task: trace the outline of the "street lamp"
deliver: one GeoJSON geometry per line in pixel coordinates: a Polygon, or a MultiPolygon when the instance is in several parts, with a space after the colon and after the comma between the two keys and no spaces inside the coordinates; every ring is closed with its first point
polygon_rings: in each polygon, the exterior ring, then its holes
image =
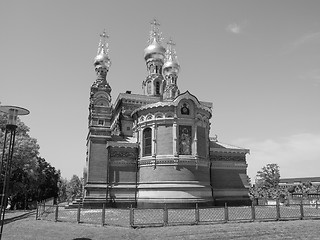
{"type": "Polygon", "coordinates": [[[0,239],[1,240],[5,215],[6,205],[7,207],[8,191],[11,173],[12,160],[14,147],[15,138],[17,126],[17,119],[18,115],[29,115],[29,110],[20,107],[14,106],[0,106],[0,112],[6,113],[8,116],[5,132],[3,147],[3,149],[0,166],[0,181],[2,182],[1,191],[0,193],[2,193],[1,197],[0,222],[1,220],[0,239]],[[9,145],[7,149],[7,141],[9,145]]]}

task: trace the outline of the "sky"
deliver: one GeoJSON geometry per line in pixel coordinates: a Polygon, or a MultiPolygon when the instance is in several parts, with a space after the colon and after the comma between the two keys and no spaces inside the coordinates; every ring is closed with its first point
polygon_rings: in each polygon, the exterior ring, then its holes
{"type": "Polygon", "coordinates": [[[213,115],[211,121],[211,136],[217,135],[220,142],[251,149],[247,159],[249,176],[254,179],[257,172],[268,163],[278,163],[282,178],[319,176],[320,158],[320,1],[301,0],[263,1],[255,0],[187,1],[183,0],[89,1],[4,0],[0,2],[0,100],[2,105],[14,105],[30,109],[30,115],[20,117],[30,128],[30,135],[38,140],[40,147],[40,156],[62,172],[62,177],[70,179],[73,174],[82,176],[86,155],[86,139],[88,131],[88,111],[90,86],[96,79],[93,63],[98,48],[99,36],[105,28],[109,36],[109,53],[112,63],[107,79],[112,89],[112,100],[116,99],[118,94],[130,90],[134,93],[142,93],[141,85],[147,74],[142,52],[147,45],[151,22],[155,17],[159,22],[164,39],[163,46],[171,37],[176,44],[175,48],[181,69],[177,83],[181,92],[188,90],[200,100],[213,102],[213,115]]]}

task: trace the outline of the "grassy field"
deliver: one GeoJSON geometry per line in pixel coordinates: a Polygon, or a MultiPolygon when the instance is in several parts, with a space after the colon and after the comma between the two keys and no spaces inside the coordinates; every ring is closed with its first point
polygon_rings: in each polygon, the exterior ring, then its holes
{"type": "Polygon", "coordinates": [[[101,226],[90,224],[81,224],[66,222],[59,222],[35,220],[34,214],[29,214],[23,213],[20,218],[15,216],[13,220],[5,224],[2,239],[8,240],[25,239],[35,240],[39,239],[48,240],[58,239],[73,240],[120,239],[150,239],[154,240],[159,239],[320,239],[320,220],[306,220],[284,221],[236,223],[236,222],[224,224],[203,225],[183,226],[161,227],[133,229],[128,227],[101,226]]]}

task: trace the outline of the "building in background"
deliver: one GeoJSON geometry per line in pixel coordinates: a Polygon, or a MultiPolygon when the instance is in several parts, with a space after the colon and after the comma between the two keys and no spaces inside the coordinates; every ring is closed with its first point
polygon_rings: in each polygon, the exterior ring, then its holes
{"type": "Polygon", "coordinates": [[[97,55],[94,60],[94,64],[97,77],[91,87],[90,95],[86,166],[84,175],[85,185],[84,205],[89,207],[98,206],[104,203],[119,207],[131,205],[141,207],[156,207],[165,204],[172,207],[187,206],[192,206],[196,203],[203,205],[221,205],[227,203],[231,205],[246,205],[251,203],[248,194],[248,185],[246,155],[249,150],[220,143],[217,139],[209,137],[213,103],[201,101],[188,91],[181,93],[178,87],[178,78],[180,68],[172,40],[168,42],[166,48],[162,46],[159,24],[154,20],[151,25],[149,44],[144,50],[144,58],[147,70],[146,79],[142,82],[143,94],[134,94],[129,91],[119,94],[114,103],[111,102],[111,87],[106,79],[111,63],[108,52],[108,38],[105,31],[101,36],[97,55]]]}

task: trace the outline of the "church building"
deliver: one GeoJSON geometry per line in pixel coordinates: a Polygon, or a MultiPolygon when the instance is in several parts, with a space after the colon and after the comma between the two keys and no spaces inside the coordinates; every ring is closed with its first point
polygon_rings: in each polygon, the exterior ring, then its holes
{"type": "Polygon", "coordinates": [[[136,207],[160,207],[166,204],[170,207],[184,207],[193,206],[197,203],[203,206],[222,205],[226,203],[230,205],[249,205],[248,185],[246,155],[250,150],[221,143],[216,138],[210,137],[210,122],[214,105],[210,102],[201,101],[189,91],[180,92],[178,86],[179,67],[173,42],[169,41],[166,47],[162,46],[159,25],[155,19],[151,24],[149,44],[144,50],[144,58],[148,75],[142,83],[143,93],[138,94],[128,91],[119,94],[116,100],[112,104],[111,97],[111,87],[106,78],[111,65],[109,56],[108,37],[105,32],[101,36],[97,55],[94,60],[96,79],[90,89],[86,166],[84,171],[85,189],[83,204],[88,207],[96,207],[106,203],[110,206],[119,207],[126,207],[132,205],[136,207]]]}

